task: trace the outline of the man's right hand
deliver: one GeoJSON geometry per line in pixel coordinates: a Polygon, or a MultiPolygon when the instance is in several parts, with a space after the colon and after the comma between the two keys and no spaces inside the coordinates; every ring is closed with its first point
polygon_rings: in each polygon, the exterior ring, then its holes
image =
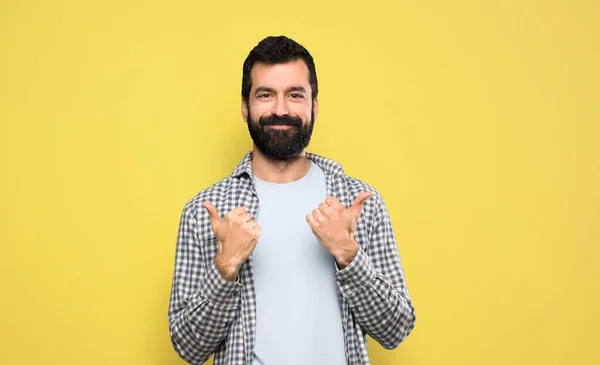
{"type": "Polygon", "coordinates": [[[247,260],[255,248],[262,230],[257,224],[248,211],[243,207],[239,207],[230,211],[221,219],[217,210],[210,202],[203,202],[202,205],[208,212],[210,217],[212,229],[218,241],[218,252],[215,258],[215,262],[217,269],[225,280],[232,281],[236,279],[240,266],[247,260]]]}

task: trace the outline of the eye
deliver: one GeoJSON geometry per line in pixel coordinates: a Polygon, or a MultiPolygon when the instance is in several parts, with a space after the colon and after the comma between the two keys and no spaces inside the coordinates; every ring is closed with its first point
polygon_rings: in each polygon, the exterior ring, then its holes
{"type": "Polygon", "coordinates": [[[304,98],[304,95],[298,93],[294,93],[289,95],[291,96],[289,97],[296,98],[304,98]]]}
{"type": "Polygon", "coordinates": [[[270,94],[268,93],[261,93],[257,95],[257,98],[265,98],[270,96],[270,94]]]}

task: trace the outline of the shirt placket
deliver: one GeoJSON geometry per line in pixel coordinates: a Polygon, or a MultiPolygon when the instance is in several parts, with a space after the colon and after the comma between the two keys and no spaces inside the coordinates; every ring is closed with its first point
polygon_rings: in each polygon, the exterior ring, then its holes
{"type": "MultiPolygon", "coordinates": [[[[348,365],[350,360],[348,346],[349,340],[347,337],[348,305],[344,296],[341,296],[342,319],[343,325],[344,348],[346,360],[346,364],[348,365]]],[[[344,204],[346,203],[341,200],[340,187],[337,182],[335,175],[331,174],[332,175],[327,175],[326,182],[327,192],[327,196],[333,196],[337,198],[344,204]]]]}
{"type": "MultiPolygon", "coordinates": [[[[256,322],[256,297],[254,284],[253,267],[253,258],[251,254],[246,263],[242,266],[241,279],[243,281],[245,289],[242,298],[242,324],[244,340],[244,356],[245,364],[252,364],[254,353],[256,322]]],[[[258,195],[253,184],[252,175],[247,181],[247,185],[244,186],[244,192],[240,197],[240,201],[238,206],[244,206],[254,219],[258,219],[259,207],[258,195]]]]}

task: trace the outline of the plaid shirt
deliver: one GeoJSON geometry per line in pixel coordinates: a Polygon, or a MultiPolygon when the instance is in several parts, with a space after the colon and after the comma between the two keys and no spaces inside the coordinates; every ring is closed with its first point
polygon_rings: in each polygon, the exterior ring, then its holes
{"type": "MultiPolygon", "coordinates": [[[[234,208],[243,206],[256,220],[259,210],[259,202],[254,186],[251,166],[252,152],[248,152],[232,174],[199,193],[186,203],[182,213],[178,233],[174,271],[168,316],[171,340],[174,348],[181,358],[192,364],[202,364],[215,352],[214,365],[247,365],[253,362],[256,321],[256,299],[254,289],[252,256],[240,267],[237,281],[231,282],[224,280],[215,267],[214,259],[219,247],[212,230],[208,213],[200,204],[204,201],[212,202],[222,216],[234,208]]],[[[359,180],[345,175],[341,164],[308,152],[305,156],[321,167],[326,175],[327,196],[335,196],[345,207],[350,207],[355,197],[363,191],[373,191],[374,195],[365,201],[354,237],[359,246],[358,254],[347,267],[336,272],[345,343],[346,363],[350,365],[369,365],[366,337],[367,333],[387,349],[394,349],[408,336],[415,324],[414,309],[408,292],[388,210],[381,196],[374,188],[359,180]]]]}

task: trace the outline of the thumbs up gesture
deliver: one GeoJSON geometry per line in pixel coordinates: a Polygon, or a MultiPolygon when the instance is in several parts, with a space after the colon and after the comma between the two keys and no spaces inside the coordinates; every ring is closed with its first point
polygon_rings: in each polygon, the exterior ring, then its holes
{"type": "Polygon", "coordinates": [[[202,205],[208,212],[210,216],[211,226],[218,242],[218,252],[215,258],[215,263],[218,270],[224,279],[231,281],[235,280],[240,267],[248,258],[255,248],[262,230],[258,225],[249,212],[243,207],[239,207],[230,211],[221,219],[217,210],[210,202],[203,202],[202,205]]]}
{"type": "Polygon", "coordinates": [[[374,194],[373,192],[367,191],[358,195],[349,209],[346,209],[340,201],[334,197],[330,196],[314,210],[305,217],[307,221],[316,237],[324,248],[334,256],[341,270],[351,263],[358,251],[358,245],[354,239],[354,234],[363,205],[364,201],[374,194]]]}

